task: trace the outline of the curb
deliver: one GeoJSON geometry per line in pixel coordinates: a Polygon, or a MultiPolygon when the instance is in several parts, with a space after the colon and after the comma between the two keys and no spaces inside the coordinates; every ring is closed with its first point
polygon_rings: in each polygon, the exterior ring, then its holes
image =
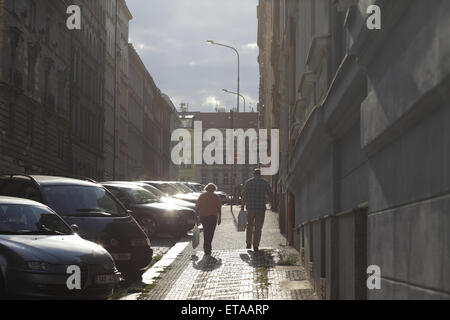
{"type": "MultiPolygon", "coordinates": [[[[145,272],[142,276],[142,283],[145,285],[150,285],[154,283],[160,276],[164,272],[167,267],[169,267],[191,242],[192,241],[182,241],[175,244],[161,259],[145,272]]],[[[136,300],[142,293],[136,293],[127,295],[119,299],[121,300],[136,300]]]]}

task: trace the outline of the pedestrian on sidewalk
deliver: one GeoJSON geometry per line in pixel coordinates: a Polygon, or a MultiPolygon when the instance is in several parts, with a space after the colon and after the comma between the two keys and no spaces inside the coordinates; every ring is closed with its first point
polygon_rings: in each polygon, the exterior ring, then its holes
{"type": "Polygon", "coordinates": [[[217,187],[214,183],[209,183],[205,188],[206,192],[201,195],[198,199],[196,204],[198,217],[197,224],[199,219],[203,225],[204,241],[204,249],[205,255],[211,255],[212,249],[212,242],[215,232],[216,226],[221,224],[221,209],[222,205],[221,200],[219,196],[215,194],[217,187]]]}
{"type": "Polygon", "coordinates": [[[266,206],[266,195],[268,196],[270,201],[272,201],[272,191],[270,185],[261,175],[261,169],[258,168],[254,170],[254,177],[247,181],[242,192],[242,198],[241,209],[244,210],[245,205],[248,213],[247,218],[247,226],[246,239],[247,249],[251,249],[252,244],[255,252],[259,251],[259,246],[261,238],[263,223],[264,225],[266,206]]]}

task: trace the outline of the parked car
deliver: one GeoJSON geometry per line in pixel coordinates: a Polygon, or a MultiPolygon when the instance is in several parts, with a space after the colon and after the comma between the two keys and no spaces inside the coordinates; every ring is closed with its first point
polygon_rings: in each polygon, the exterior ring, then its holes
{"type": "Polygon", "coordinates": [[[159,202],[158,198],[144,188],[130,184],[122,184],[106,183],[102,184],[121,201],[132,213],[135,218],[141,225],[148,236],[152,236],[158,233],[169,233],[176,237],[183,235],[194,227],[196,220],[196,214],[194,210],[167,203],[159,202]]]}
{"type": "MultiPolygon", "coordinates": [[[[179,182],[181,183],[185,186],[187,187],[195,193],[201,193],[205,192],[204,190],[205,186],[199,183],[193,182],[179,182]]],[[[227,193],[218,190],[215,192],[221,199],[222,204],[229,204],[230,202],[230,197],[227,193]]]]}
{"type": "Polygon", "coordinates": [[[183,182],[184,184],[190,188],[195,192],[203,192],[205,187],[205,185],[195,182],[183,182]]]}
{"type": "Polygon", "coordinates": [[[168,196],[175,197],[175,198],[194,203],[195,204],[199,196],[192,193],[186,193],[174,184],[175,183],[160,181],[143,181],[146,183],[155,187],[164,193],[168,196]]]}
{"type": "Polygon", "coordinates": [[[8,298],[96,298],[105,299],[113,293],[113,286],[121,280],[120,275],[115,266],[113,258],[103,247],[92,242],[83,239],[73,232],[67,223],[52,210],[40,203],[30,200],[0,196],[0,296],[8,298]],[[78,266],[80,270],[81,289],[70,290],[67,285],[67,281],[70,275],[66,272],[69,266],[78,266]]]}
{"type": "Polygon", "coordinates": [[[220,197],[222,204],[229,204],[230,202],[230,196],[226,193],[222,191],[216,191],[215,193],[220,197]]]}
{"type": "Polygon", "coordinates": [[[161,202],[175,205],[188,208],[196,211],[196,207],[194,203],[168,196],[160,190],[158,188],[154,187],[151,185],[144,182],[139,182],[117,181],[110,181],[108,182],[104,182],[102,183],[109,184],[129,184],[141,187],[145,189],[151,193],[156,197],[157,197],[159,202],[161,202]]]}
{"type": "Polygon", "coordinates": [[[142,229],[122,204],[102,186],[92,182],[60,177],[19,175],[0,176],[0,195],[10,196],[35,200],[48,206],[60,215],[69,225],[73,226],[79,235],[83,238],[102,245],[113,257],[117,267],[126,278],[133,278],[141,275],[151,262],[153,252],[150,241],[142,229]]]}

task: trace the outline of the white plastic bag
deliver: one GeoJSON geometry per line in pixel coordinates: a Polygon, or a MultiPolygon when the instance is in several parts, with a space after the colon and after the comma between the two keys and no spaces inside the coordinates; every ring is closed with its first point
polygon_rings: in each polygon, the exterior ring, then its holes
{"type": "Polygon", "coordinates": [[[200,240],[200,231],[197,225],[198,224],[196,224],[193,230],[192,246],[194,250],[195,249],[198,247],[200,240]]]}
{"type": "Polygon", "coordinates": [[[247,212],[243,210],[242,209],[239,213],[238,218],[238,231],[245,231],[247,224],[247,212]]]}

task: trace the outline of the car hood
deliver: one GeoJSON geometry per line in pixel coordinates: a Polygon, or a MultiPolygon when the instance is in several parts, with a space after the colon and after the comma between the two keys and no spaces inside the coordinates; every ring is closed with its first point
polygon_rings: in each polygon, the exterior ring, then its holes
{"type": "Polygon", "coordinates": [[[136,207],[146,209],[152,209],[158,211],[171,211],[190,210],[188,209],[175,204],[163,202],[154,202],[156,203],[152,203],[146,204],[136,205],[136,207]]]}
{"type": "Polygon", "coordinates": [[[104,248],[92,242],[83,239],[77,235],[55,236],[42,235],[37,236],[25,235],[0,235],[0,247],[4,247],[19,256],[26,261],[44,261],[53,264],[71,264],[80,262],[93,263],[103,263],[105,259],[111,258],[104,248]]]}
{"type": "Polygon", "coordinates": [[[175,197],[182,200],[191,201],[191,202],[196,201],[199,197],[199,195],[195,194],[184,194],[180,193],[173,196],[175,197]]]}
{"type": "Polygon", "coordinates": [[[192,209],[195,209],[195,204],[194,204],[191,202],[175,198],[171,197],[162,197],[161,200],[164,203],[172,204],[175,205],[185,207],[192,209]]]}

